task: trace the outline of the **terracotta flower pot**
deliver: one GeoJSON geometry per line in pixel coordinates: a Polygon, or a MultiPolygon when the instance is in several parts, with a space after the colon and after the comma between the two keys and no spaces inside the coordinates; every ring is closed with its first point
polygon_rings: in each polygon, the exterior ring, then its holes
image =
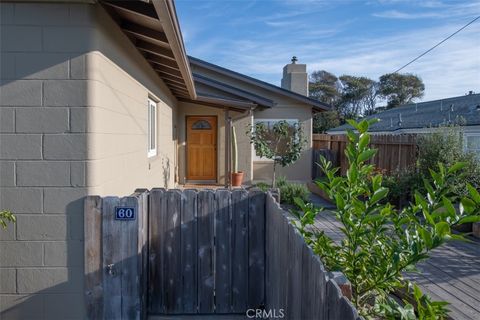
{"type": "Polygon", "coordinates": [[[240,171],[241,172],[233,172],[231,175],[231,182],[232,186],[237,187],[242,185],[244,173],[240,171]]]}

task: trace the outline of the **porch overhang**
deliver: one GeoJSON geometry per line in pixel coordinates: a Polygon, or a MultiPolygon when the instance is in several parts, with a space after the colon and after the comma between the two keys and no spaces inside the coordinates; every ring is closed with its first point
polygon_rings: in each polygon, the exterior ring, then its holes
{"type": "Polygon", "coordinates": [[[252,102],[236,100],[223,97],[218,97],[206,94],[197,93],[197,97],[195,100],[191,99],[183,98],[179,98],[179,101],[198,104],[216,108],[228,109],[234,111],[241,112],[241,113],[255,109],[259,105],[252,102]]]}
{"type": "Polygon", "coordinates": [[[148,0],[116,1],[100,0],[100,2],[113,19],[145,58],[176,97],[183,98],[196,99],[196,94],[193,79],[185,49],[173,0],[160,0],[156,1],[148,0]]]}
{"type": "Polygon", "coordinates": [[[233,96],[238,97],[238,100],[242,99],[266,108],[270,108],[275,106],[275,102],[271,100],[264,97],[258,95],[224,83],[210,78],[205,76],[193,73],[195,83],[203,85],[207,87],[212,88],[233,96]]]}

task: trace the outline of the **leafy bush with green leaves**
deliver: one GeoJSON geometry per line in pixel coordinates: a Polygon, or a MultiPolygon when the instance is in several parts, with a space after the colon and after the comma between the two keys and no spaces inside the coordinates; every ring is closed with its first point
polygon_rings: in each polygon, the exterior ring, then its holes
{"type": "Polygon", "coordinates": [[[288,182],[285,177],[280,177],[277,179],[276,186],[280,192],[280,200],[282,204],[295,205],[295,198],[298,198],[305,202],[307,202],[309,199],[310,192],[306,186],[307,185],[296,183],[288,182]]]}
{"type": "Polygon", "coordinates": [[[376,313],[387,319],[398,319],[405,320],[426,319],[446,319],[448,316],[448,310],[446,307],[449,303],[442,301],[432,301],[430,297],[422,292],[420,288],[415,283],[408,283],[407,292],[411,295],[411,300],[404,299],[402,307],[397,301],[391,297],[386,297],[385,301],[380,301],[375,305],[376,313]],[[415,312],[415,309],[418,314],[418,318],[415,312]]]}
{"type": "MultiPolygon", "coordinates": [[[[370,137],[367,130],[374,120],[365,120],[359,123],[348,121],[359,132],[348,131],[348,144],[345,151],[349,165],[346,176],[340,176],[337,168],[333,168],[331,163],[322,158],[321,165],[326,177],[317,183],[335,204],[336,208],[333,212],[342,225],[340,229],[344,236],[342,243],[336,243],[322,232],[312,232],[312,211],[308,208],[299,214],[300,219],[298,228],[316,253],[321,256],[328,270],[333,271],[342,271],[352,283],[352,302],[365,318],[385,318],[386,305],[407,315],[409,306],[402,306],[394,300],[389,298],[391,293],[398,289],[408,287],[408,283],[403,277],[403,272],[415,270],[415,265],[427,258],[430,251],[440,246],[450,239],[464,239],[462,235],[452,234],[451,227],[462,223],[480,221],[480,195],[475,188],[467,183],[468,196],[460,198],[451,188],[452,181],[465,168],[465,163],[456,163],[447,169],[440,163],[437,171],[429,169],[432,183],[425,178],[424,182],[425,194],[415,191],[413,203],[399,210],[386,201],[389,190],[383,184],[383,175],[374,171],[374,166],[368,163],[377,151],[369,147],[370,137]],[[453,204],[460,203],[457,209],[453,204]]],[[[441,319],[445,317],[445,311],[442,303],[433,302],[428,298],[419,298],[420,304],[415,312],[418,319],[441,319]]]]}
{"type": "Polygon", "coordinates": [[[476,188],[480,188],[480,162],[473,153],[465,152],[463,148],[463,132],[461,128],[457,126],[450,126],[441,128],[436,132],[420,135],[417,140],[419,153],[417,162],[418,172],[425,178],[430,178],[429,169],[437,166],[437,163],[442,163],[444,166],[449,167],[458,162],[464,162],[466,167],[462,176],[458,176],[456,179],[452,179],[453,186],[453,192],[459,195],[467,195],[466,183],[468,183],[476,188]]]}
{"type": "Polygon", "coordinates": [[[388,197],[388,201],[393,204],[397,205],[397,207],[402,207],[407,204],[413,199],[414,192],[418,190],[424,190],[423,185],[423,179],[416,168],[414,167],[395,171],[389,175],[385,175],[383,179],[383,185],[389,189],[388,197]]]}
{"type": "Polygon", "coordinates": [[[10,211],[6,210],[1,210],[0,213],[0,226],[5,229],[7,227],[7,223],[12,222],[10,223],[14,223],[16,222],[16,218],[15,217],[10,211]]]}

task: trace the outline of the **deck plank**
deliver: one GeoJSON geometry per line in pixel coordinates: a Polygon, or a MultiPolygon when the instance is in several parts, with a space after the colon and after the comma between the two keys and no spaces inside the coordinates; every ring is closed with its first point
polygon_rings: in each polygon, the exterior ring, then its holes
{"type": "MultiPolygon", "coordinates": [[[[467,320],[475,320],[479,319],[480,309],[480,242],[476,240],[471,242],[451,241],[443,246],[432,251],[428,260],[418,265],[423,273],[406,274],[406,277],[416,282],[424,292],[428,294],[435,300],[443,300],[449,303],[450,316],[454,319],[467,320]]],[[[314,226],[323,232],[338,244],[344,236],[340,230],[341,224],[330,211],[323,211],[318,215],[314,226]]]]}

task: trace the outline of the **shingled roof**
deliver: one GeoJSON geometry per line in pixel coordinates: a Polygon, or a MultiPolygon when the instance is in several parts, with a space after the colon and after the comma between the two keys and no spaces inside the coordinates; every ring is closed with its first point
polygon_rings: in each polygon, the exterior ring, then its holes
{"type": "MultiPolygon", "coordinates": [[[[366,117],[367,119],[374,118],[380,119],[380,122],[372,125],[370,131],[375,132],[391,132],[400,131],[406,129],[416,129],[437,127],[452,124],[457,124],[465,126],[469,126],[480,125],[480,94],[468,94],[468,95],[405,105],[388,110],[366,117]]],[[[331,133],[342,132],[352,128],[350,125],[347,124],[331,129],[327,132],[331,133]]]]}

